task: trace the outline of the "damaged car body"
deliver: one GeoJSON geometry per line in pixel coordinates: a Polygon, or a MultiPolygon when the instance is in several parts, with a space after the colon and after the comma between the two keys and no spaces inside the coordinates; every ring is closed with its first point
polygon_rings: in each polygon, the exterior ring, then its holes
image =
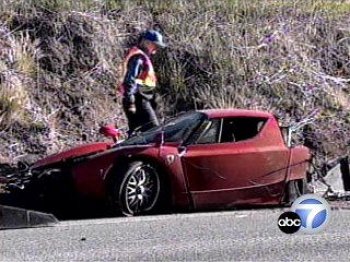
{"type": "MultiPolygon", "coordinates": [[[[311,157],[309,149],[303,146],[289,147],[285,142],[277,120],[272,114],[260,111],[229,109],[215,109],[189,112],[168,121],[163,125],[133,136],[119,143],[100,142],[81,146],[48,157],[38,161],[29,167],[30,176],[36,181],[50,177],[52,186],[61,183],[55,199],[64,206],[68,200],[63,201],[63,197],[79,196],[80,198],[103,201],[113,210],[129,215],[136,215],[163,212],[170,210],[183,210],[188,211],[231,208],[236,206],[275,205],[288,204],[306,191],[306,174],[311,157]]],[[[38,182],[35,188],[46,187],[49,195],[55,191],[38,182]]]]}

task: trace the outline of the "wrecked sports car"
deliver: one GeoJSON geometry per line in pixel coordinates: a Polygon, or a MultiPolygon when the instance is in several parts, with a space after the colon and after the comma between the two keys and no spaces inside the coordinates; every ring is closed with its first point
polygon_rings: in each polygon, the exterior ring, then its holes
{"type": "MultiPolygon", "coordinates": [[[[59,188],[58,198],[63,205],[67,204],[68,189],[84,199],[99,200],[110,203],[109,207],[126,215],[136,215],[173,210],[185,210],[222,209],[237,206],[276,205],[290,203],[306,191],[306,174],[311,156],[308,148],[301,146],[289,147],[285,141],[277,120],[272,114],[259,111],[230,109],[197,111],[186,113],[168,121],[164,125],[133,136],[119,143],[101,142],[80,146],[64,152],[49,156],[31,165],[26,172],[37,181],[50,177],[52,185],[59,188]]],[[[47,188],[46,192],[52,194],[55,190],[47,188]]]]}

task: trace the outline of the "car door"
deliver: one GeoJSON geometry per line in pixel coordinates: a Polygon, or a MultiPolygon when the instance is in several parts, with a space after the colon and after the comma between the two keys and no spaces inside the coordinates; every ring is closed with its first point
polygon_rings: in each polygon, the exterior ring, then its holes
{"type": "Polygon", "coordinates": [[[271,202],[271,193],[274,199],[280,197],[281,188],[288,163],[288,158],[289,154],[287,149],[273,147],[261,143],[260,133],[268,119],[259,119],[225,118],[211,120],[202,135],[195,143],[187,146],[187,150],[182,160],[185,167],[189,190],[196,208],[226,207],[236,205],[249,203],[253,204],[271,202]]]}

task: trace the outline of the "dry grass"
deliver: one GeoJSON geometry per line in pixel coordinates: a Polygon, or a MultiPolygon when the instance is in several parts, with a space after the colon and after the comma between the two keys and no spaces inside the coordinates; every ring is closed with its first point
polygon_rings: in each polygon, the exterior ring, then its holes
{"type": "Polygon", "coordinates": [[[10,126],[16,121],[22,121],[25,115],[25,107],[28,102],[28,97],[26,91],[23,86],[21,79],[18,78],[14,75],[10,75],[12,73],[8,72],[1,75],[3,84],[0,85],[0,129],[6,129],[10,126]]]}
{"type": "MultiPolygon", "coordinates": [[[[346,1],[317,0],[313,1],[243,1],[234,0],[212,1],[111,1],[94,0],[66,1],[40,0],[22,1],[5,0],[0,4],[0,33],[3,45],[0,66],[1,71],[10,71],[20,79],[23,92],[30,99],[26,106],[18,105],[16,110],[26,112],[20,119],[12,113],[8,115],[9,131],[0,132],[0,140],[7,155],[15,156],[30,152],[41,155],[57,151],[75,144],[100,138],[96,132],[100,123],[116,121],[121,126],[125,125],[120,105],[114,101],[115,90],[119,77],[118,67],[128,46],[137,39],[137,34],[144,29],[154,27],[164,32],[170,46],[154,58],[159,76],[162,101],[160,113],[166,116],[173,115],[183,110],[218,107],[233,107],[269,110],[279,116],[282,122],[295,124],[306,119],[310,121],[307,130],[299,129],[295,140],[311,146],[324,158],[332,158],[337,155],[349,152],[350,115],[349,111],[350,51],[350,3],[346,1]]],[[[3,105],[8,105],[5,94],[3,105]]]]}

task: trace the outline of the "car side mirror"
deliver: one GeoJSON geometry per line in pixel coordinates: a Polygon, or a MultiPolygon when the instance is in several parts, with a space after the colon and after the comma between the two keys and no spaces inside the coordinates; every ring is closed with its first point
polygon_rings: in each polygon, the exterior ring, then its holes
{"type": "Polygon", "coordinates": [[[187,147],[183,145],[182,145],[178,147],[178,154],[179,152],[178,156],[181,157],[187,152],[187,147]]]}

